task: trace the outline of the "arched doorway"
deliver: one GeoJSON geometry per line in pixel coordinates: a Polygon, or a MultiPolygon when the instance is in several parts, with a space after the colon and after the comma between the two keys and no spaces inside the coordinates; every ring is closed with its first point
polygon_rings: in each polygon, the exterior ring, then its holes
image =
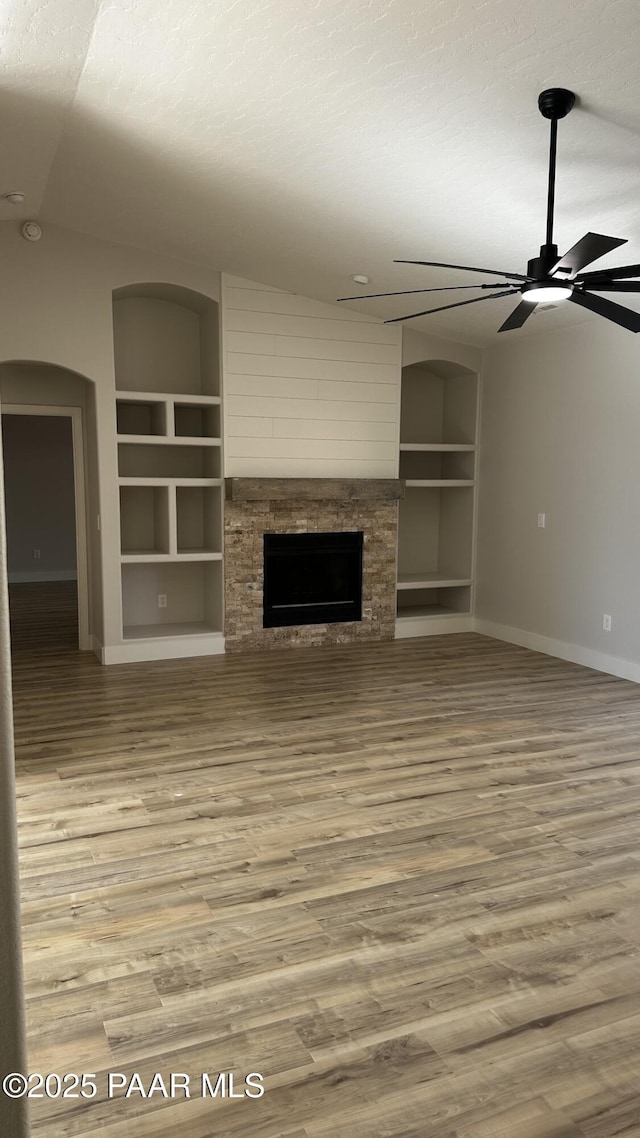
{"type": "Polygon", "coordinates": [[[0,410],[2,414],[10,608],[13,649],[56,647],[90,650],[90,571],[87,534],[88,448],[87,417],[95,417],[92,384],[84,377],[59,366],[39,362],[13,361],[0,364],[0,410]]]}

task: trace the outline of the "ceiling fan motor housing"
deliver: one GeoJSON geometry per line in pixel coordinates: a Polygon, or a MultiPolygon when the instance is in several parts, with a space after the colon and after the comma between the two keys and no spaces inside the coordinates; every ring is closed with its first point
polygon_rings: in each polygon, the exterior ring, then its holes
{"type": "Polygon", "coordinates": [[[546,244],[541,246],[539,256],[528,261],[527,268],[527,275],[538,280],[546,279],[549,275],[551,270],[558,260],[558,248],[556,244],[546,244]]]}

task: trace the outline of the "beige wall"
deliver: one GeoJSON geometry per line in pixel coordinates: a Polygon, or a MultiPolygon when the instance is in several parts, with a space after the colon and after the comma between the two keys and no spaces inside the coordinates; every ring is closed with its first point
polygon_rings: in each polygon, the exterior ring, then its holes
{"type": "Polygon", "coordinates": [[[398,461],[398,427],[402,330],[349,310],[232,277],[223,276],[223,335],[226,429],[226,474],[235,476],[328,477],[396,477],[398,461]]]}
{"type": "MultiPolygon", "coordinates": [[[[640,665],[640,494],[640,448],[637,437],[640,420],[640,338],[601,320],[531,337],[517,337],[486,352],[482,398],[477,618],[507,630],[524,630],[544,640],[527,642],[554,652],[558,643],[582,648],[571,657],[614,671],[612,658],[640,665]],[[603,632],[603,613],[612,615],[612,632],[603,632]],[[546,513],[546,529],[537,528],[537,514],[546,513]]],[[[640,669],[621,667],[622,672],[640,680],[640,669]]]]}

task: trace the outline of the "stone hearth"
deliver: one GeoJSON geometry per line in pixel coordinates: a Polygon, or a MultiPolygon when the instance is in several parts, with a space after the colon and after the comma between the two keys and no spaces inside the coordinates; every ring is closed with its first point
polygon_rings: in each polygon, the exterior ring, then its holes
{"type": "Polygon", "coordinates": [[[276,479],[234,478],[227,480],[225,514],[225,628],[226,650],[232,652],[291,646],[367,642],[393,639],[395,634],[398,501],[404,489],[399,479],[276,479]],[[363,576],[362,621],[263,629],[263,536],[267,533],[335,532],[354,531],[363,532],[363,576]]]}

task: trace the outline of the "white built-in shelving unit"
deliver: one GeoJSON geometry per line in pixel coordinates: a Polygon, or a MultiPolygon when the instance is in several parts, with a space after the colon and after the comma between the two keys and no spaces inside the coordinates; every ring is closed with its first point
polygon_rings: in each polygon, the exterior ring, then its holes
{"type": "Polygon", "coordinates": [[[478,407],[478,382],[476,374],[444,360],[403,367],[402,380],[399,475],[407,485],[399,510],[398,577],[397,589],[398,605],[397,636],[408,636],[459,629],[469,625],[472,610],[476,483],[476,458],[478,407]]]}
{"type": "Polygon", "coordinates": [[[115,295],[113,306],[120,517],[123,642],[127,647],[121,658],[133,660],[215,652],[223,649],[222,519],[223,505],[220,377],[217,304],[190,290],[168,285],[148,285],[122,289],[115,295]]]}

